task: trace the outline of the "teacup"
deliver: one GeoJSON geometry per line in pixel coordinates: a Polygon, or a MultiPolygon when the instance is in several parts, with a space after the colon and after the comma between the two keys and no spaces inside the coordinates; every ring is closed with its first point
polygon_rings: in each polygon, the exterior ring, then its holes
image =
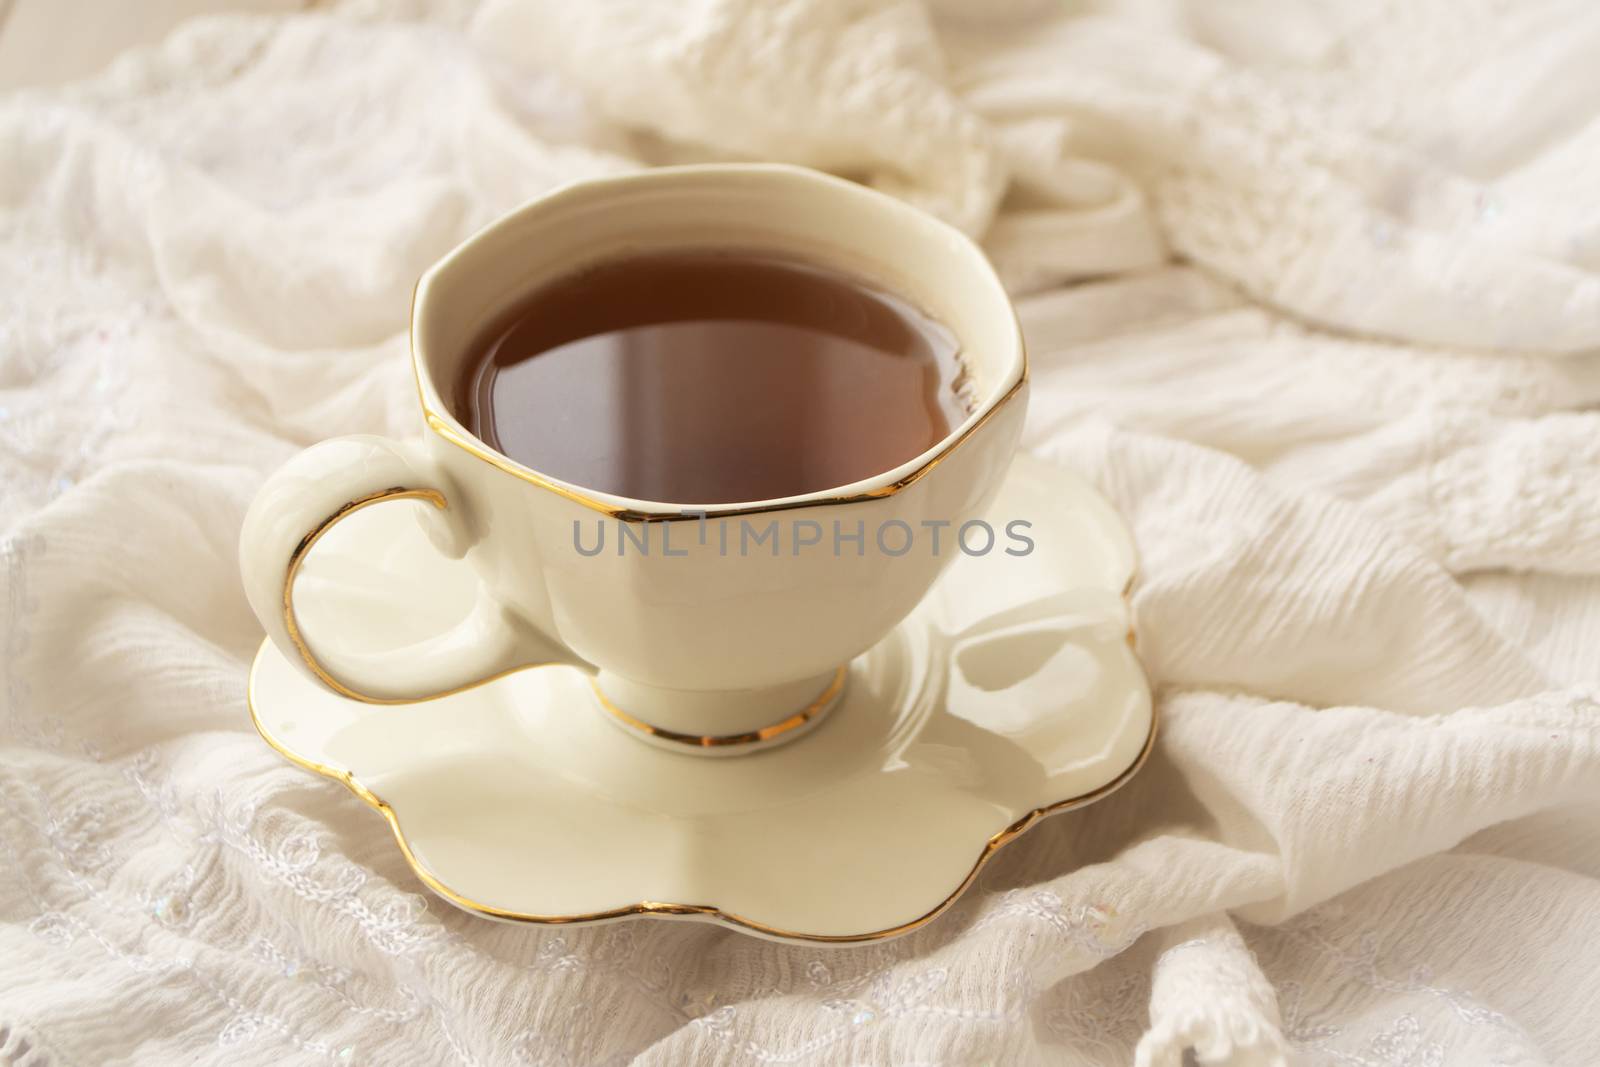
{"type": "Polygon", "coordinates": [[[743,164],[664,168],[571,184],[532,201],[473,236],[425,273],[416,288],[410,338],[422,420],[420,437],[400,441],[363,434],[324,441],[301,452],[268,478],[248,510],[241,536],[241,568],[249,601],[274,643],[313,678],[342,695],[375,704],[419,702],[473,687],[526,667],[564,663],[592,672],[597,705],[643,739],[697,753],[731,754],[794,738],[818,723],[848,682],[848,665],[907,616],[950,560],[994,540],[973,525],[1000,486],[1020,436],[1027,400],[1026,358],[1018,324],[1005,292],[980,250],[962,233],[905,203],[842,179],[787,165],[743,164]],[[866,277],[915,302],[956,332],[975,398],[970,415],[924,454],[862,481],[792,497],[713,505],[631,499],[565,482],[517,463],[469,433],[444,402],[482,329],[544,282],[620,254],[720,245],[796,256],[866,277]],[[465,560],[481,580],[475,608],[454,628],[420,644],[381,653],[342,647],[322,636],[314,649],[295,614],[295,576],[317,540],[341,519],[368,505],[397,500],[425,501],[429,534],[439,551],[465,560]]]}

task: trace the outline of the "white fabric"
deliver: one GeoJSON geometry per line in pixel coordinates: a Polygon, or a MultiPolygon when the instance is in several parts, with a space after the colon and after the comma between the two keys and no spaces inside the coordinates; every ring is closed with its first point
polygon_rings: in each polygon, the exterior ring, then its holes
{"type": "Polygon", "coordinates": [[[1353,1065],[1590,1064],[1600,1035],[1600,491],[1600,7],[1583,0],[1377,3],[1011,0],[980,4],[829,0],[415,4],[194,22],[87,85],[13,95],[0,104],[0,487],[4,501],[0,815],[0,1060],[19,1064],[1180,1063],[1353,1065]],[[1036,381],[1027,446],[1087,472],[1127,514],[1140,543],[1139,642],[1161,691],[1162,739],[1146,772],[1108,802],[1046,823],[1001,855],[952,913],[902,941],[848,950],[780,947],[709,927],[654,923],[552,930],[495,926],[425,898],[378,819],[340,788],[283,764],[249,729],[242,682],[259,634],[236,581],[235,539],[244,506],[267,469],[318,437],[415,426],[403,333],[413,278],[470,230],[561,179],[671,160],[748,156],[821,164],[885,187],[980,233],[1018,293],[1036,381]]]}

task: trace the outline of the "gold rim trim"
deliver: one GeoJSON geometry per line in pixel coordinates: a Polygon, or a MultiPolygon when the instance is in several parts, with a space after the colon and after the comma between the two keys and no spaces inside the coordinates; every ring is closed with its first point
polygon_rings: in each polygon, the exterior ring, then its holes
{"type": "MultiPolygon", "coordinates": [[[[701,521],[703,512],[705,519],[722,519],[810,507],[864,502],[893,496],[923,478],[980,429],[1028,385],[1028,377],[1025,365],[1023,374],[1008,391],[983,411],[979,417],[958,434],[946,440],[939,451],[918,467],[894,482],[863,492],[797,500],[732,506],[710,505],[703,508],[682,508],[670,511],[644,511],[607,503],[514,462],[457,429],[423,403],[426,425],[444,440],[502,471],[618,521],[639,522],[701,521]]],[[[414,371],[418,377],[419,397],[421,393],[421,368],[414,359],[414,371]]]]}
{"type": "Polygon", "coordinates": [[[601,707],[618,722],[653,739],[696,748],[714,748],[755,744],[771,741],[820,719],[829,710],[843,689],[847,676],[847,667],[841,666],[836,670],[832,679],[822,693],[803,709],[778,722],[753,731],[724,735],[696,735],[664,729],[641,720],[614,704],[602,690],[596,677],[590,677],[591,687],[601,707]]]}
{"type": "Polygon", "coordinates": [[[263,652],[272,643],[266,638],[252,663],[247,688],[247,702],[253,725],[264,741],[290,763],[340,783],[385,818],[408,865],[427,888],[461,909],[501,920],[538,925],[573,925],[639,916],[708,918],[726,926],[793,941],[838,944],[871,942],[888,939],[919,929],[945,912],[970,888],[992,856],[1047,817],[1080,808],[1108,796],[1126,784],[1147,762],[1158,736],[1159,714],[1152,699],[1150,729],[1136,758],[1112,780],[1089,792],[1031,810],[987,840],[967,875],[938,905],[923,915],[904,924],[862,934],[814,934],[783,930],[714,906],[645,901],[599,912],[569,915],[538,915],[512,911],[476,902],[451,889],[424,867],[410,847],[394,808],[361,783],[351,772],[319,764],[290,751],[267,733],[256,710],[256,670],[263,652]]]}
{"type": "MultiPolygon", "coordinates": [[[[408,338],[415,387],[427,427],[441,438],[510,475],[620,521],[636,522],[700,520],[700,508],[687,515],[680,509],[657,511],[635,509],[594,499],[578,487],[565,485],[511,460],[454,426],[429,406],[425,382],[428,378],[418,346],[418,298],[424,282],[429,280],[444,262],[456,259],[468,245],[510,219],[574,188],[570,185],[548,192],[479,230],[414,282],[408,338]]],[[[897,481],[865,492],[783,502],[740,505],[712,505],[704,509],[708,518],[736,517],[813,506],[863,502],[892,496],[921,479],[977,431],[1029,384],[1030,370],[1026,341],[1017,311],[981,249],[964,234],[948,224],[932,220],[958,240],[970,244],[980,266],[1007,306],[1020,367],[1017,380],[999,397],[985,407],[977,419],[959,433],[942,441],[936,453],[897,481]]],[[[746,164],[740,169],[773,172],[807,171],[810,179],[818,178],[853,192],[873,192],[862,185],[828,174],[781,164],[746,164]]],[[[630,174],[592,179],[596,183],[633,180],[646,173],[697,170],[719,164],[651,168],[630,174]]],[[[884,195],[898,209],[908,206],[884,195]]]]}

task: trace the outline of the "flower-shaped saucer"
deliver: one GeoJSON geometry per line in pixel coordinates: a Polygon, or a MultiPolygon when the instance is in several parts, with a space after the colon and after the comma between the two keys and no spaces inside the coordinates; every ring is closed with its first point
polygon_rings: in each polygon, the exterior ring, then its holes
{"type": "MultiPolygon", "coordinates": [[[[570,667],[536,667],[452,696],[410,705],[373,707],[318,687],[266,641],[251,668],[248,703],[261,736],[288,760],[343,783],[386,818],[408,862],[425,884],[453,904],[493,919],[552,924],[603,922],[642,916],[711,922],[782,941],[845,943],[891,938],[930,922],[969,886],[987,859],[1044,817],[1099,800],[1127,780],[1148,756],[1156,728],[1149,688],[1134,652],[1126,595],[1136,563],[1131,537],[1113,508],[1078,475],[1019,455],[987,518],[997,532],[1020,519],[1033,550],[1010,556],[1003,535],[993,552],[957,558],[910,617],[851,665],[843,699],[815,730],[787,745],[732,758],[704,759],[645,744],[599,710],[587,677],[570,667]]],[[[298,580],[326,585],[303,600],[303,626],[319,640],[390,648],[437,632],[471,608],[477,579],[464,566],[433,554],[405,504],[354,515],[317,544],[298,580]]]]}

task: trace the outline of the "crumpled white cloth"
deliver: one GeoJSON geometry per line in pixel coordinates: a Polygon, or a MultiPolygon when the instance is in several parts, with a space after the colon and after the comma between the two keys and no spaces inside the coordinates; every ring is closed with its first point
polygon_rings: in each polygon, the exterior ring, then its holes
{"type": "Polygon", "coordinates": [[[0,101],[0,1061],[19,1064],[1083,1063],[1313,1065],[1589,1065],[1600,1037],[1600,355],[1600,9],[1586,0],[1242,3],[846,0],[415,3],[196,21],[87,84],[0,101]],[[341,789],[283,764],[249,729],[242,684],[259,632],[236,581],[235,541],[243,509],[266,470],[316,438],[414,427],[404,331],[411,283],[426,265],[477,226],[559,181],[638,165],[703,158],[778,158],[826,166],[906,197],[981,236],[1018,295],[1036,382],[1026,446],[1089,474],[1129,517],[1143,556],[1134,607],[1164,726],[1150,766],[1113,799],[1046,823],[1000,855],[952,913],[902,941],[839,951],[778,946],[713,928],[651,922],[558,931],[490,925],[425,898],[379,821],[341,789]]]}

